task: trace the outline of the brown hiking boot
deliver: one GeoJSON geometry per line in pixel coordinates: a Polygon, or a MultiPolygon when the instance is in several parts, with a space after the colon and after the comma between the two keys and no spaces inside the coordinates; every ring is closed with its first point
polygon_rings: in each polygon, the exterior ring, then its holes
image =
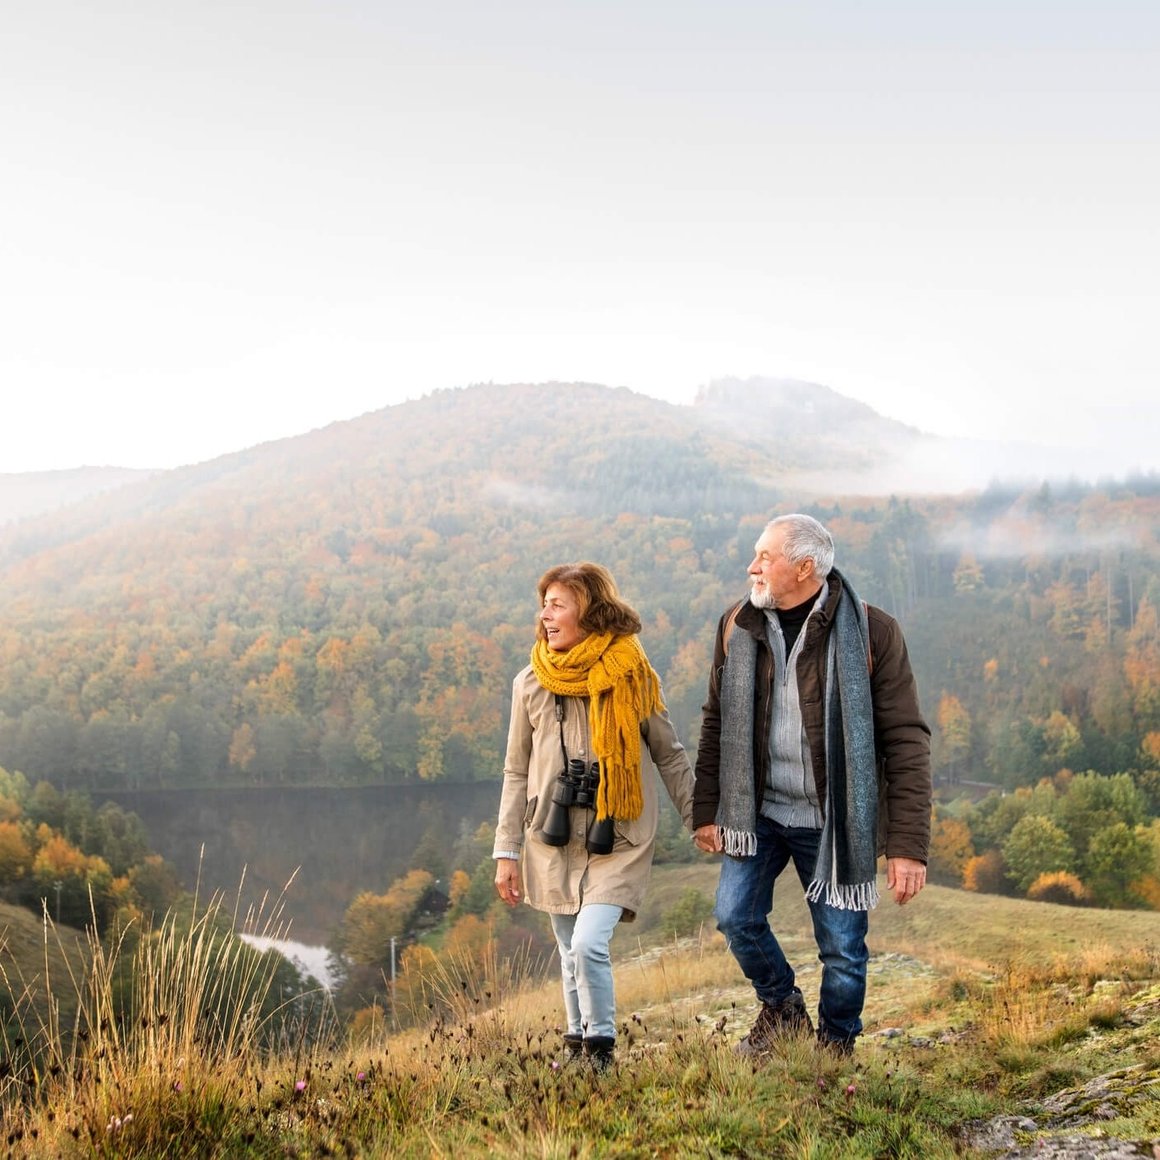
{"type": "Polygon", "coordinates": [[[750,1032],[734,1048],[736,1054],[744,1056],[756,1056],[768,1052],[779,1039],[802,1034],[813,1035],[813,1026],[800,991],[795,989],[788,998],[775,1005],[764,1003],[750,1032]]]}

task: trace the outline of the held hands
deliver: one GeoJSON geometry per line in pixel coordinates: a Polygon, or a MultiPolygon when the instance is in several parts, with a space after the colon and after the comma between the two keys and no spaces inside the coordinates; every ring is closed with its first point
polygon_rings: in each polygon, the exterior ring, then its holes
{"type": "Polygon", "coordinates": [[[698,849],[706,853],[721,853],[724,849],[719,827],[715,824],[711,823],[699,827],[693,834],[693,841],[698,849]]]}
{"type": "Polygon", "coordinates": [[[916,860],[899,857],[886,859],[887,888],[893,891],[894,899],[898,905],[903,905],[918,894],[924,887],[926,880],[926,865],[916,860]]]}
{"type": "MultiPolygon", "coordinates": [[[[896,857],[887,859],[887,888],[892,892],[896,903],[902,905],[914,898],[924,888],[926,881],[926,867],[922,862],[912,859],[896,857]]],[[[698,828],[693,834],[693,840],[698,849],[706,853],[723,853],[723,844],[719,827],[715,824],[708,824],[698,828]]]]}
{"type": "Polygon", "coordinates": [[[511,859],[496,859],[496,867],[495,884],[501,899],[510,906],[515,906],[521,899],[521,880],[518,860],[511,859]]]}

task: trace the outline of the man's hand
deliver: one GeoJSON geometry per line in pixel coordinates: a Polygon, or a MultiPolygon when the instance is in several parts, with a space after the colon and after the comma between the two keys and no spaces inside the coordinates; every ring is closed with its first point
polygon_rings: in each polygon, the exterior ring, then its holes
{"type": "Polygon", "coordinates": [[[495,884],[500,897],[504,901],[510,906],[515,906],[521,899],[521,880],[518,860],[511,859],[496,859],[496,867],[495,884]]]}
{"type": "Polygon", "coordinates": [[[715,824],[707,824],[698,828],[693,835],[694,844],[702,851],[708,853],[721,853],[724,849],[719,826],[715,824]]]}
{"type": "Polygon", "coordinates": [[[913,859],[897,857],[886,859],[887,888],[893,891],[895,903],[903,905],[918,894],[924,887],[926,880],[926,867],[923,863],[913,859]]]}

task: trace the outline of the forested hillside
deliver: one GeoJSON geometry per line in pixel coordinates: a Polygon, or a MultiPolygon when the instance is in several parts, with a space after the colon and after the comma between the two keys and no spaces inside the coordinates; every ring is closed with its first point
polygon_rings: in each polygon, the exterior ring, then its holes
{"type": "MultiPolygon", "coordinates": [[[[1065,766],[1109,773],[1160,765],[1160,629],[1157,625],[1160,485],[1154,478],[1105,486],[998,488],[960,498],[859,499],[801,494],[786,486],[791,464],[824,468],[808,422],[795,426],[788,402],[726,389],[685,408],[598,386],[550,385],[452,390],[146,481],[4,529],[0,543],[0,766],[68,788],[303,783],[350,784],[499,775],[511,676],[524,663],[532,637],[536,578],[552,562],[588,557],[608,564],[645,620],[645,639],[684,737],[695,739],[714,621],[727,602],[742,593],[751,544],[770,514],[803,507],[827,521],[837,537],[840,565],[867,596],[903,620],[935,735],[939,776],[1022,785],[1065,766]]],[[[825,454],[840,460],[843,429],[861,455],[874,436],[873,416],[832,408],[825,454]]],[[[915,434],[881,420],[884,446],[915,434]]]]}

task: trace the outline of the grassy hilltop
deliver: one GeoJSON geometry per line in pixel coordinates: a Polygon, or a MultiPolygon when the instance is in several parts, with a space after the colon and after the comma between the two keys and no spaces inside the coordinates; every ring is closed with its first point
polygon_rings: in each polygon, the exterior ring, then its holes
{"type": "MultiPolygon", "coordinates": [[[[616,935],[618,1005],[623,1024],[616,1072],[603,1076],[559,1063],[559,988],[552,964],[496,964],[465,988],[433,974],[427,997],[443,1015],[414,1030],[394,1032],[385,1020],[352,1038],[327,1037],[324,1016],[273,1044],[262,1035],[261,992],[274,973],[214,943],[211,924],[185,921],[140,944],[133,985],[138,1018],[117,1020],[115,954],[84,946],[73,953],[71,976],[60,960],[48,961],[49,991],[62,1012],[70,994],[78,1035],[66,1037],[38,1015],[27,1017],[29,1039],[42,1038],[39,1064],[9,1030],[1,1082],[7,1155],[33,1157],[554,1156],[922,1157],[1051,1154],[1049,1136],[1087,1136],[1079,1155],[1097,1155],[1114,1140],[1136,1142],[1149,1156],[1160,1131],[1160,914],[1076,909],[932,888],[906,909],[884,903],[872,919],[867,1033],[851,1060],[820,1053],[809,1041],[791,1041],[760,1067],[738,1059],[730,1048],[753,1017],[752,999],[718,934],[674,943],[657,942],[654,920],[690,887],[711,891],[714,866],[658,868],[647,912],[616,935]],[[93,960],[79,972],[80,949],[93,960]]],[[[45,955],[5,911],[4,972],[43,986],[45,955]]],[[[793,903],[788,947],[809,1002],[815,1002],[818,973],[803,906],[793,903]]]]}

